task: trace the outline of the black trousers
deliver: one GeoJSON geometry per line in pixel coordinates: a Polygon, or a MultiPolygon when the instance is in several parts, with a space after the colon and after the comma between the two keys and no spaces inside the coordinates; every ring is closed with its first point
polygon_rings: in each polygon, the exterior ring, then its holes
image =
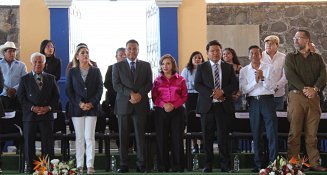
{"type": "Polygon", "coordinates": [[[231,114],[227,113],[224,108],[222,103],[214,103],[211,108],[209,112],[205,114],[201,114],[201,121],[203,133],[204,146],[206,158],[205,157],[206,166],[212,168],[214,156],[213,151],[213,143],[215,136],[215,131],[216,129],[219,151],[219,157],[222,169],[226,169],[230,168],[230,158],[231,154],[230,145],[230,138],[229,134],[230,130],[231,114]]]}
{"type": "Polygon", "coordinates": [[[155,107],[155,122],[157,138],[157,151],[158,171],[168,171],[170,162],[169,155],[169,149],[171,152],[171,156],[172,158],[171,163],[171,167],[173,171],[184,171],[184,155],[183,142],[184,120],[184,108],[180,107],[170,112],[169,113],[165,112],[163,108],[155,107]]]}
{"type": "Polygon", "coordinates": [[[35,144],[37,131],[39,128],[41,138],[42,150],[42,154],[43,156],[48,155],[50,159],[54,158],[54,149],[53,128],[53,121],[45,120],[43,121],[24,121],[23,124],[24,144],[24,152],[25,160],[27,163],[29,169],[33,168],[33,161],[36,160],[35,149],[35,144]]]}

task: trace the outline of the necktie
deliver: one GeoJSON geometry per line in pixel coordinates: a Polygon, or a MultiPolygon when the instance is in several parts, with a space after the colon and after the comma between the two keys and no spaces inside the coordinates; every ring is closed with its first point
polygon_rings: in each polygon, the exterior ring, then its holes
{"type": "Polygon", "coordinates": [[[218,65],[219,66],[217,62],[214,66],[214,70],[215,68],[214,73],[214,84],[216,89],[219,88],[220,88],[220,80],[219,69],[218,65]]]}
{"type": "Polygon", "coordinates": [[[135,66],[135,62],[131,62],[130,64],[131,74],[134,82],[135,73],[135,69],[136,71],[135,66]]]}
{"type": "Polygon", "coordinates": [[[37,78],[36,78],[39,89],[41,90],[43,85],[42,79],[39,74],[38,76],[37,74],[37,78]]]}

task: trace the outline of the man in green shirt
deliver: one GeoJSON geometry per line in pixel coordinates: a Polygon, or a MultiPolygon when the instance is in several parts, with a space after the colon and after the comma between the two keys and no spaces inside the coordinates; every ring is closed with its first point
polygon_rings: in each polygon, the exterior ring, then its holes
{"type": "Polygon", "coordinates": [[[320,99],[318,95],[319,90],[326,84],[326,71],[325,64],[320,54],[310,52],[310,46],[311,40],[309,31],[303,30],[298,30],[293,39],[296,52],[287,54],[285,62],[285,72],[288,83],[289,92],[288,97],[289,101],[288,106],[288,119],[290,122],[290,128],[288,138],[288,157],[290,158],[295,157],[296,159],[300,152],[300,143],[302,130],[304,129],[306,149],[311,167],[311,170],[316,171],[327,171],[327,168],[322,167],[319,163],[320,155],[317,146],[317,132],[321,114],[320,103],[320,99]]]}

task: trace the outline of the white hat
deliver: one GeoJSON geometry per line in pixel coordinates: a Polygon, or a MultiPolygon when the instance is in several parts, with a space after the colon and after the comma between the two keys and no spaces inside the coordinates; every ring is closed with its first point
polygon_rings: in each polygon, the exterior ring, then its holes
{"type": "Polygon", "coordinates": [[[0,53],[3,54],[4,50],[9,49],[7,48],[11,48],[17,50],[16,46],[15,46],[14,42],[7,41],[6,43],[0,46],[0,53]]]}

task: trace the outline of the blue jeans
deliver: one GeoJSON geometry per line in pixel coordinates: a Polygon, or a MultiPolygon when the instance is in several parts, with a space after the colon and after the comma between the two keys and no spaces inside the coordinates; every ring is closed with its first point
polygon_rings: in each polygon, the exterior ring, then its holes
{"type": "Polygon", "coordinates": [[[264,125],[266,129],[266,133],[268,141],[269,157],[269,161],[273,162],[276,159],[278,151],[277,152],[278,147],[277,136],[277,117],[275,108],[274,99],[273,95],[260,96],[258,100],[250,96],[250,103],[249,114],[250,118],[251,130],[253,135],[254,147],[254,152],[255,156],[254,158],[255,164],[257,168],[263,168],[262,156],[261,154],[263,151],[259,145],[262,143],[261,137],[263,125],[264,125]]]}

